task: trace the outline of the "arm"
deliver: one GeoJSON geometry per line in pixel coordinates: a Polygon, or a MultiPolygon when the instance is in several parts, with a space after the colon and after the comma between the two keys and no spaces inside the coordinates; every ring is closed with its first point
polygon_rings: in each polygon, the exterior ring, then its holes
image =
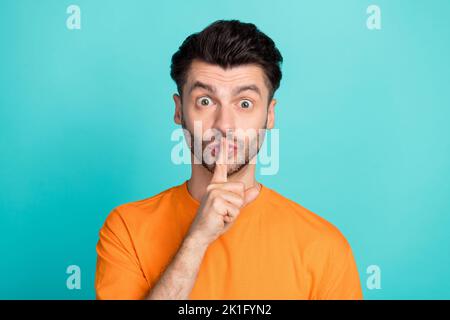
{"type": "Polygon", "coordinates": [[[205,252],[209,244],[198,240],[194,235],[188,235],[183,241],[178,251],[158,281],[152,289],[147,297],[148,300],[188,299],[190,293],[194,285],[205,252]]]}
{"type": "Polygon", "coordinates": [[[329,256],[326,270],[322,277],[321,286],[317,293],[317,299],[324,300],[362,300],[363,298],[362,289],[356,264],[351,247],[343,237],[343,241],[337,242],[340,245],[335,245],[329,256]]]}
{"type": "Polygon", "coordinates": [[[206,194],[202,200],[195,219],[191,226],[187,236],[183,241],[178,251],[158,281],[153,287],[147,299],[188,299],[190,293],[194,285],[202,261],[207,248],[211,242],[212,242],[229,229],[239,214],[241,207],[255,198],[259,191],[254,187],[244,191],[244,183],[237,183],[227,182],[227,177],[226,154],[223,150],[227,150],[226,140],[222,139],[219,155],[220,161],[216,162],[216,167],[210,184],[208,185],[206,194]]]}
{"type": "Polygon", "coordinates": [[[210,243],[226,231],[233,223],[243,204],[257,196],[258,190],[253,187],[245,191],[243,183],[226,181],[226,165],[217,165],[212,182],[209,186],[194,220],[187,234],[170,263],[169,263],[156,283],[151,279],[147,279],[136,253],[136,249],[127,224],[120,213],[120,210],[116,209],[108,216],[100,232],[100,238],[97,245],[97,251],[98,255],[95,281],[96,299],[186,299],[193,287],[205,253],[210,243]]]}
{"type": "Polygon", "coordinates": [[[97,259],[95,279],[96,300],[131,299],[143,299],[147,295],[149,287],[149,283],[143,271],[135,251],[133,240],[129,235],[129,230],[125,221],[122,217],[120,208],[115,208],[108,216],[104,224],[99,233],[99,240],[96,247],[97,253],[97,259]]]}

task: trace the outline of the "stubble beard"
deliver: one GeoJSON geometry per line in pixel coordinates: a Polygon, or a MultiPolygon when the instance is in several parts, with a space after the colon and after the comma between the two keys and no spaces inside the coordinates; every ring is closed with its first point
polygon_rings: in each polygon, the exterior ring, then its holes
{"type": "MultiPolygon", "coordinates": [[[[258,154],[262,144],[258,140],[260,136],[259,134],[255,134],[257,135],[244,140],[230,141],[238,146],[238,152],[243,150],[244,154],[244,161],[237,162],[228,160],[227,171],[227,176],[231,176],[239,172],[249,164],[251,160],[258,154]],[[251,148],[248,146],[256,144],[256,152],[255,148],[251,148]],[[249,153],[253,150],[252,154],[249,153]],[[248,143],[244,142],[248,140],[248,143]]],[[[204,152],[208,145],[212,143],[215,140],[209,141],[203,141],[202,137],[197,137],[187,128],[183,114],[181,117],[181,124],[183,129],[189,132],[190,140],[188,143],[189,148],[194,158],[199,158],[196,154],[193,146],[202,145],[201,156],[201,163],[203,167],[213,174],[216,166],[215,161],[211,163],[206,162],[203,156],[204,152]]],[[[262,130],[267,130],[267,117],[265,123],[265,124],[262,130]]]]}

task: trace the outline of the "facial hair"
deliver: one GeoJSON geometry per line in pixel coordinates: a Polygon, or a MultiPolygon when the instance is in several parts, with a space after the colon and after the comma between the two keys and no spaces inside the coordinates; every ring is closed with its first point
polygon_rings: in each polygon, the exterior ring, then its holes
{"type": "MultiPolygon", "coordinates": [[[[239,163],[233,162],[227,165],[227,176],[231,176],[240,171],[249,164],[250,161],[258,154],[260,149],[262,145],[262,141],[258,141],[260,136],[258,133],[256,136],[249,137],[248,139],[233,141],[237,146],[238,150],[243,150],[244,154],[244,161],[239,163]],[[248,146],[253,145],[254,143],[257,147],[255,152],[255,148],[251,148],[248,146]],[[244,151],[242,147],[242,146],[244,146],[244,151]],[[252,151],[252,154],[249,153],[252,151]]],[[[202,148],[201,153],[201,163],[203,167],[213,174],[215,169],[215,161],[211,164],[205,161],[204,156],[204,152],[207,147],[213,142],[211,141],[203,141],[202,137],[195,137],[191,130],[187,128],[183,113],[181,115],[181,124],[183,129],[188,131],[190,135],[190,141],[188,141],[189,148],[194,157],[198,158],[194,151],[194,147],[200,143],[196,144],[197,139],[201,139],[201,143],[202,148]]],[[[266,130],[268,118],[266,118],[265,124],[262,130],[266,130]]],[[[222,136],[221,138],[227,138],[222,136]]]]}

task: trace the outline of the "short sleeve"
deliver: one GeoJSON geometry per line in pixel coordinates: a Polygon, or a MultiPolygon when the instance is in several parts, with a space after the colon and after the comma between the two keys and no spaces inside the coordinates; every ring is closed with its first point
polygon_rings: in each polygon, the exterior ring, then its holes
{"type": "Polygon", "coordinates": [[[101,229],[99,233],[99,239],[96,247],[97,255],[95,282],[96,298],[109,300],[116,299],[144,299],[150,289],[139,262],[133,242],[126,224],[117,208],[110,213],[101,229]]]}
{"type": "Polygon", "coordinates": [[[351,247],[344,238],[333,245],[329,253],[324,271],[320,281],[320,284],[316,292],[316,299],[323,300],[362,300],[363,298],[360,280],[356,264],[351,247]]]}

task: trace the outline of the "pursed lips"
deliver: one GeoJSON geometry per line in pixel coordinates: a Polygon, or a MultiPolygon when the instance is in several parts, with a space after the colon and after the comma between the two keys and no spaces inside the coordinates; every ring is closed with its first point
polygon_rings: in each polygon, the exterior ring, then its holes
{"type": "MultiPolygon", "coordinates": [[[[237,152],[237,146],[234,144],[230,144],[232,143],[228,142],[228,155],[231,154],[233,154],[237,152]]],[[[221,145],[217,144],[213,146],[211,151],[211,155],[215,157],[219,150],[220,146],[221,145]]]]}

